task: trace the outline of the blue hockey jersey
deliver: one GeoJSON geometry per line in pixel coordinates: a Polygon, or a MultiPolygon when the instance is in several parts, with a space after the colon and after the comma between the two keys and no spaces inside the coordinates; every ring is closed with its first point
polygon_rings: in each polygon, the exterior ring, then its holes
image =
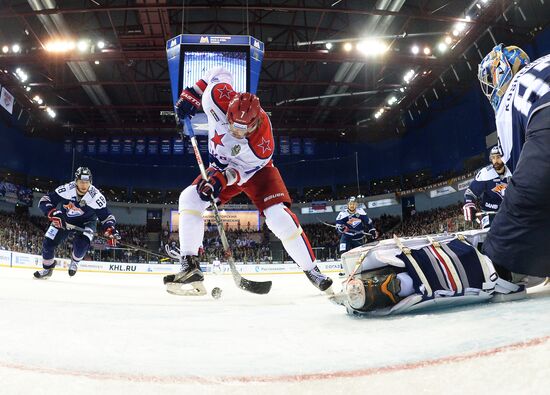
{"type": "Polygon", "coordinates": [[[46,216],[50,210],[54,208],[59,208],[65,215],[67,223],[84,228],[84,224],[90,221],[100,220],[104,229],[117,223],[115,218],[107,207],[106,199],[98,189],[91,185],[85,195],[79,201],[77,195],[76,184],[74,181],[58,187],[52,192],[42,197],[39,202],[39,207],[46,216]]]}
{"type": "Polygon", "coordinates": [[[465,192],[464,197],[465,203],[474,202],[478,199],[482,199],[480,205],[483,211],[498,211],[504,197],[507,186],[512,174],[509,169],[505,166],[505,174],[499,175],[491,164],[478,172],[469,187],[465,192]]]}
{"type": "Polygon", "coordinates": [[[376,233],[372,219],[369,218],[364,210],[360,208],[357,208],[354,213],[350,213],[347,209],[340,212],[336,220],[337,231],[345,238],[349,238],[351,240],[361,240],[365,235],[365,233],[370,233],[374,239],[376,233]]]}
{"type": "Polygon", "coordinates": [[[535,112],[550,105],[550,55],[546,55],[534,61],[526,66],[515,75],[511,81],[496,114],[496,122],[499,144],[503,153],[503,161],[513,173],[518,162],[521,149],[525,140],[525,132],[531,118],[535,112]]]}

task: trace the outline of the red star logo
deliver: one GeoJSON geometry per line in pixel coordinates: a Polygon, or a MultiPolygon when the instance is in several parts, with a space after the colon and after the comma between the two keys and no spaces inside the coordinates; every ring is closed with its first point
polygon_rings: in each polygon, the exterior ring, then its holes
{"type": "Polygon", "coordinates": [[[231,99],[230,93],[234,91],[227,86],[229,85],[223,85],[223,87],[216,90],[220,93],[219,99],[223,99],[224,97],[228,99],[231,99]]]}
{"type": "Polygon", "coordinates": [[[211,140],[214,144],[214,149],[216,149],[218,145],[224,146],[223,142],[222,144],[222,139],[225,134],[218,134],[217,131],[214,131],[215,135],[211,138],[211,140]]]}
{"type": "Polygon", "coordinates": [[[258,144],[258,148],[259,146],[262,150],[262,154],[265,154],[266,151],[271,151],[271,147],[269,146],[270,142],[270,140],[265,140],[263,136],[262,138],[262,142],[258,144]]]}

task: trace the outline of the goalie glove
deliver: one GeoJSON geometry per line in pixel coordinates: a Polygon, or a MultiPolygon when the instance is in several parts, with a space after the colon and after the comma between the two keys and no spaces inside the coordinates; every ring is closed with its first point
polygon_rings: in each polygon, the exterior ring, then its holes
{"type": "Polygon", "coordinates": [[[477,212],[476,206],[474,202],[467,202],[463,207],[464,219],[467,221],[472,221],[475,216],[476,210],[477,212]]]}
{"type": "Polygon", "coordinates": [[[66,217],[64,213],[60,210],[56,208],[52,208],[48,213],[47,215],[48,219],[52,224],[55,227],[59,229],[65,229],[66,225],[66,217]]]}
{"type": "Polygon", "coordinates": [[[121,236],[114,226],[108,226],[104,231],[104,235],[108,240],[107,239],[107,244],[112,247],[116,247],[117,241],[121,239],[121,236]]]}

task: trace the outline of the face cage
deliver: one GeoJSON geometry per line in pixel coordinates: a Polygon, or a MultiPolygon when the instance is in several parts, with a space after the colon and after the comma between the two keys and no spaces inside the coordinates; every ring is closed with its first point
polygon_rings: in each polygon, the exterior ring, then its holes
{"type": "Polygon", "coordinates": [[[490,66],[482,68],[479,78],[482,91],[491,103],[495,110],[495,112],[498,108],[504,92],[502,92],[504,86],[509,82],[512,69],[506,57],[502,56],[498,58],[499,64],[495,67],[490,66]],[[505,63],[506,71],[498,79],[497,72],[502,69],[502,63],[505,63]],[[498,80],[498,85],[493,84],[498,80]],[[491,77],[491,81],[489,81],[489,77],[491,77]]]}

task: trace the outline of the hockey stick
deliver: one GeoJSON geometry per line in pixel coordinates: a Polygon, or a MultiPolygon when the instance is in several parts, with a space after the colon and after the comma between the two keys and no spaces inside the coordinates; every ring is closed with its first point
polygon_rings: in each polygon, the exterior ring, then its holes
{"type": "MultiPolygon", "coordinates": [[[[237,270],[225,232],[215,199],[211,196],[210,202],[213,209],[215,221],[222,244],[235,284],[240,288],[246,291],[257,294],[267,294],[270,290],[272,285],[271,281],[258,282],[246,279],[237,270]]],[[[187,130],[187,134],[190,138],[194,152],[201,175],[204,180],[208,180],[205,168],[198,147],[194,131],[189,118],[184,119],[185,126],[187,130]]]]}
{"type": "MultiPolygon", "coordinates": [[[[164,258],[170,258],[169,256],[163,255],[134,245],[123,243],[117,240],[117,244],[118,244],[122,247],[142,252],[159,257],[164,258]]],[[[67,223],[65,227],[68,230],[74,230],[86,234],[92,233],[94,236],[106,241],[110,240],[110,239],[98,233],[94,233],[90,232],[90,230],[73,225],[67,223]]]]}
{"type": "MultiPolygon", "coordinates": [[[[362,235],[373,240],[375,240],[375,238],[370,233],[362,231],[359,231],[355,233],[345,232],[341,232],[349,236],[362,235]]],[[[338,227],[337,225],[333,225],[323,221],[318,218],[317,219],[318,221],[327,226],[338,229],[338,227]]]]}

